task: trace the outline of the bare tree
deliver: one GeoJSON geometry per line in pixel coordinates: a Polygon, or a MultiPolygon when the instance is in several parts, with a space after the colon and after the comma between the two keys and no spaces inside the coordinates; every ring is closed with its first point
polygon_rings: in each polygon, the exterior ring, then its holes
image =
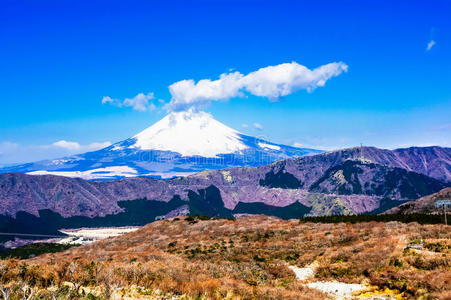
{"type": "Polygon", "coordinates": [[[31,300],[33,298],[35,291],[33,288],[31,288],[26,284],[25,283],[22,287],[23,295],[23,300],[31,300]]]}
{"type": "Polygon", "coordinates": [[[9,288],[3,287],[5,286],[0,286],[0,290],[4,299],[4,300],[8,300],[10,296],[11,292],[11,289],[9,288]]]}
{"type": "Polygon", "coordinates": [[[68,269],[70,277],[69,279],[72,284],[73,284],[73,288],[77,296],[78,295],[80,294],[80,289],[82,286],[84,282],[83,273],[81,266],[77,264],[72,262],[69,266],[68,269]]]}
{"type": "MultiPolygon", "coordinates": [[[[8,300],[11,294],[11,288],[5,287],[4,285],[0,285],[0,290],[5,300],[8,300]]],[[[1,282],[3,282],[5,281],[4,277],[8,270],[6,266],[2,263],[0,263],[0,278],[1,282]]]]}
{"type": "Polygon", "coordinates": [[[119,283],[118,279],[115,275],[113,269],[108,267],[109,266],[105,266],[104,265],[105,269],[100,276],[100,281],[102,282],[103,286],[103,295],[105,299],[111,299],[116,300],[117,293],[119,289],[119,283]]]}

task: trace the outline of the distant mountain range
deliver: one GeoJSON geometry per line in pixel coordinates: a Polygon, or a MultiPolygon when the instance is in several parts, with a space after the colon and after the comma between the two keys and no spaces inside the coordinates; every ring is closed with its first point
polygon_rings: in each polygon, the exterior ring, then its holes
{"type": "Polygon", "coordinates": [[[293,147],[274,143],[258,138],[245,135],[217,121],[209,114],[204,112],[185,111],[171,113],[158,122],[133,137],[117,143],[100,150],[58,159],[48,160],[1,168],[0,173],[13,172],[27,173],[37,175],[49,174],[87,179],[115,179],[142,176],[149,176],[157,178],[169,178],[189,175],[203,170],[265,165],[278,160],[323,152],[318,150],[293,147]]]}
{"type": "Polygon", "coordinates": [[[309,156],[282,160],[265,166],[203,171],[189,176],[165,180],[144,177],[105,181],[89,181],[81,179],[49,175],[34,176],[16,173],[0,174],[0,198],[2,202],[0,209],[0,231],[28,232],[35,230],[88,226],[141,225],[161,218],[183,214],[205,214],[210,216],[229,217],[238,214],[251,214],[262,213],[287,218],[293,218],[308,215],[379,213],[403,203],[437,192],[451,185],[451,148],[431,147],[420,147],[392,150],[379,149],[372,147],[358,147],[309,156]]]}

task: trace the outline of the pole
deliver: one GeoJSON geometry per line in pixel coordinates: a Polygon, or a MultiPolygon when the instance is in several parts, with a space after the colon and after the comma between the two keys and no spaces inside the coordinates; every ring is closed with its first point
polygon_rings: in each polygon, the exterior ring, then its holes
{"type": "Polygon", "coordinates": [[[443,205],[444,213],[445,225],[447,225],[447,219],[446,208],[446,204],[443,205]]]}

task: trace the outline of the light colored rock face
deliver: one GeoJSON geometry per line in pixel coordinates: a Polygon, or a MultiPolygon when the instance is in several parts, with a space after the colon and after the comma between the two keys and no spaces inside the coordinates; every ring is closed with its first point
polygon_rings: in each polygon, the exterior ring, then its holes
{"type": "Polygon", "coordinates": [[[351,299],[354,293],[368,289],[366,286],[359,284],[352,284],[334,281],[319,281],[315,282],[307,283],[307,287],[319,290],[327,294],[333,295],[335,299],[351,299]]]}
{"type": "Polygon", "coordinates": [[[289,266],[289,267],[295,274],[297,279],[300,280],[306,280],[314,276],[314,268],[312,267],[298,268],[293,266],[289,266]]]}
{"type": "MultiPolygon", "coordinates": [[[[368,287],[364,285],[360,284],[352,284],[334,281],[312,281],[303,283],[310,288],[319,290],[327,294],[331,295],[335,299],[348,299],[352,298],[353,294],[360,291],[365,291],[368,287]]],[[[288,267],[295,273],[297,280],[304,281],[309,281],[313,279],[315,272],[316,267],[315,263],[303,268],[294,267],[293,265],[288,267]]]]}

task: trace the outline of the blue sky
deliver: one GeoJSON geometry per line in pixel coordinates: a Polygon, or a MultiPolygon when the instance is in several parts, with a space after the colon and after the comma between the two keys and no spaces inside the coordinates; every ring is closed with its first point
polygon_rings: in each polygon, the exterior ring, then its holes
{"type": "Polygon", "coordinates": [[[349,71],[328,80],[325,85],[310,92],[301,90],[282,97],[276,102],[247,93],[245,97],[233,97],[227,101],[214,102],[205,109],[221,122],[246,134],[263,136],[275,142],[327,149],[341,148],[361,144],[389,148],[423,145],[451,145],[451,1],[189,1],[16,1],[2,0],[0,6],[0,164],[29,161],[93,149],[107,142],[115,142],[131,136],[162,118],[167,113],[162,107],[171,101],[169,85],[182,80],[218,79],[220,74],[238,71],[244,75],[264,67],[294,62],[311,69],[333,62],[345,62],[349,71]],[[132,98],[140,93],[153,93],[155,109],[142,111],[102,103],[102,98],[108,96],[114,99],[132,98]],[[255,129],[253,123],[260,123],[264,129],[255,129]],[[60,140],[74,143],[55,145],[60,140]]]}

